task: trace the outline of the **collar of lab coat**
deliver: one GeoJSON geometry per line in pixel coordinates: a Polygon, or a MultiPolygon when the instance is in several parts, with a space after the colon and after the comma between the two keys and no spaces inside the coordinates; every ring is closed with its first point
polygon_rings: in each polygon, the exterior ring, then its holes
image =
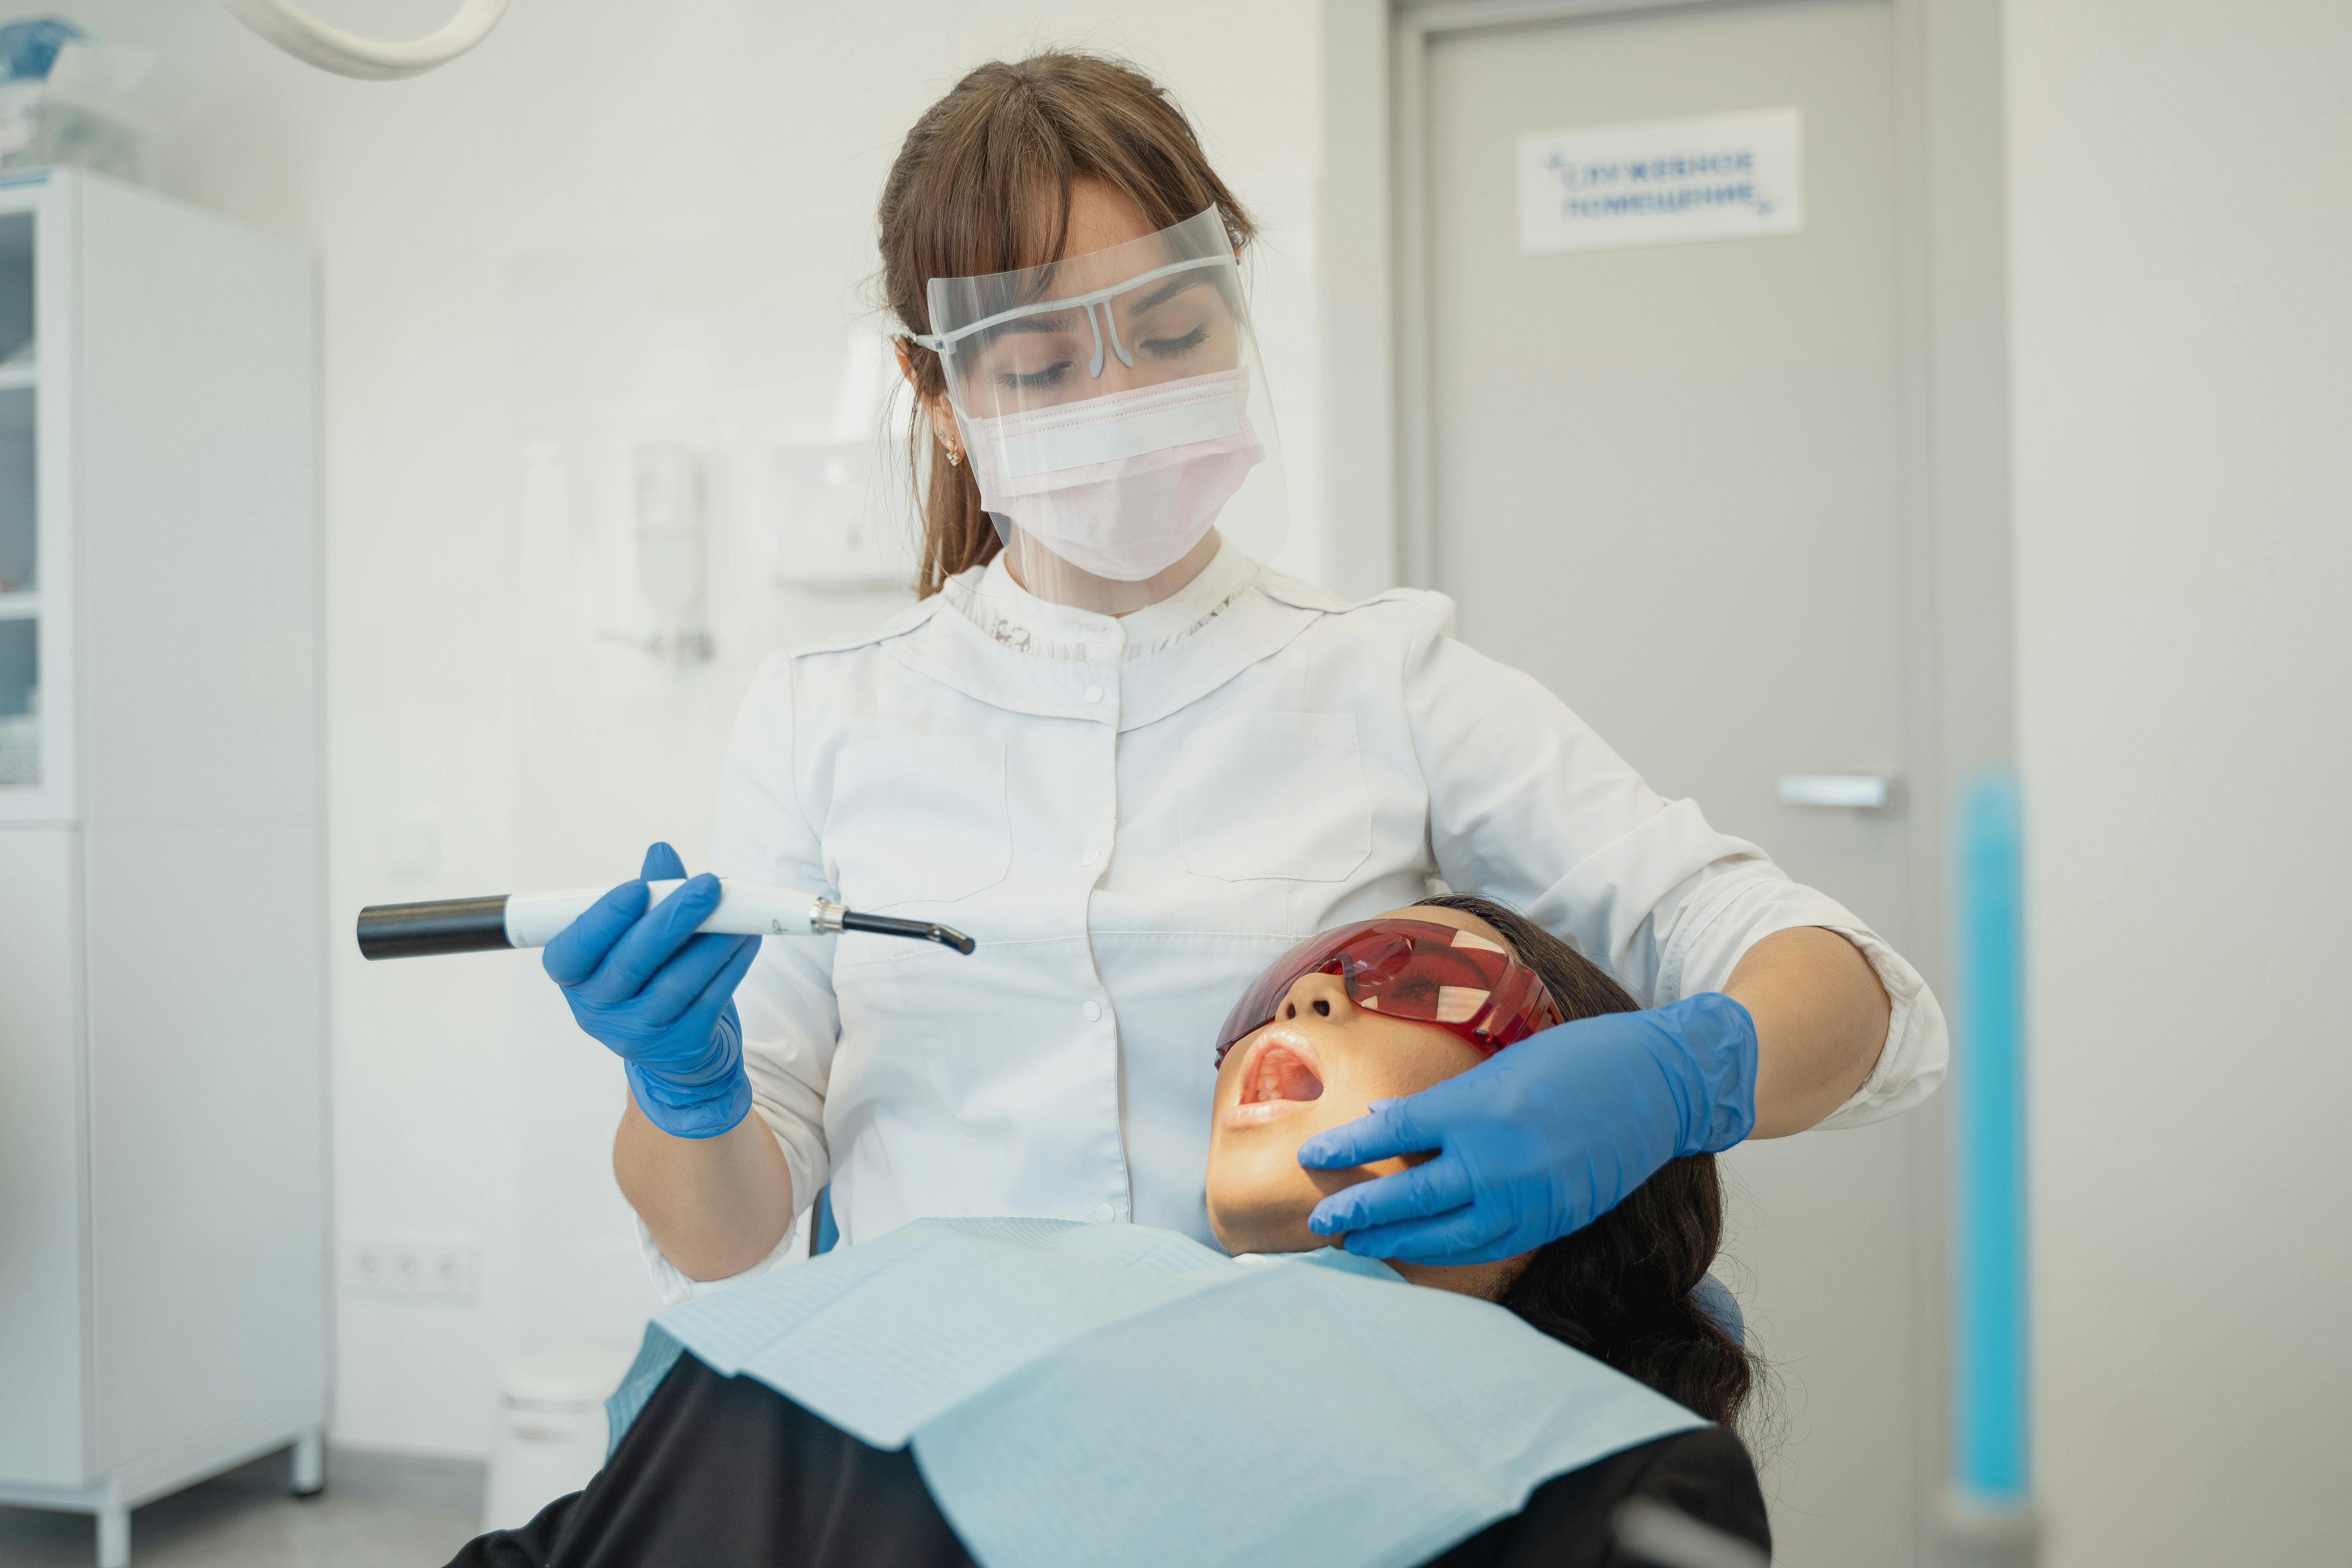
{"type": "Polygon", "coordinates": [[[1045,601],[1023,590],[999,559],[950,579],[935,600],[905,622],[887,645],[899,661],[977,700],[1016,711],[1115,724],[1123,731],[1168,717],[1279,650],[1340,601],[1269,573],[1228,542],[1196,579],[1167,599],[1125,616],[1101,615],[1045,601]],[[1083,694],[1091,688],[1103,693],[1092,703],[1083,694]]]}
{"type": "Polygon", "coordinates": [[[1217,554],[1192,581],[1166,599],[1125,616],[1110,616],[1059,605],[1033,595],[1015,581],[1002,552],[984,566],[958,575],[942,587],[958,611],[1001,643],[1044,658],[1093,665],[1118,664],[1150,657],[1195,635],[1244,592],[1257,574],[1257,563],[1230,543],[1222,542],[1217,554]]]}

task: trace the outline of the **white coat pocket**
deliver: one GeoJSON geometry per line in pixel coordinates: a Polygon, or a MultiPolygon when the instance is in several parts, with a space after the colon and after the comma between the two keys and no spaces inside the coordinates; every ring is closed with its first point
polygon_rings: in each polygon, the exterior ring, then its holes
{"type": "Polygon", "coordinates": [[[842,899],[853,909],[875,910],[907,902],[949,902],[968,897],[1005,879],[1012,858],[1004,743],[995,738],[876,733],[852,740],[842,752],[824,837],[824,850],[842,899]]]}
{"type": "Polygon", "coordinates": [[[1264,711],[1208,724],[1186,741],[1181,753],[1180,801],[1185,866],[1191,871],[1227,880],[1277,879],[1342,881],[1358,868],[1370,855],[1371,805],[1353,715],[1264,711]]]}

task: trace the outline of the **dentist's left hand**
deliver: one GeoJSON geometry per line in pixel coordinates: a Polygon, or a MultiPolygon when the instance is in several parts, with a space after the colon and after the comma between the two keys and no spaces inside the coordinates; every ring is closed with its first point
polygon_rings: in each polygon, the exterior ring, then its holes
{"type": "Polygon", "coordinates": [[[734,1128],[750,1111],[752,1095],[742,1060],[740,1021],[731,995],[760,952],[760,937],[696,933],[720,900],[720,882],[709,874],[694,877],[652,909],[647,881],[685,878],[684,862],[670,845],[656,842],[646,853],[640,879],[617,886],[554,938],[544,950],[543,967],[562,989],[581,1028],[624,1058],[634,1097],[648,1121],[673,1137],[714,1138],[734,1128]]]}
{"type": "Polygon", "coordinates": [[[1429,1150],[1433,1159],[1327,1195],[1311,1213],[1308,1226],[1317,1235],[1343,1237],[1347,1251],[1365,1256],[1448,1266],[1514,1258],[1593,1222],[1674,1157],[1729,1149],[1754,1129],[1758,1037],[1751,1013],[1730,996],[1709,992],[1656,1009],[1601,1015],[1562,1024],[1508,1047],[1478,1066],[1412,1096],[1375,1103],[1367,1116],[1310,1137],[1299,1148],[1299,1163],[1309,1169],[1346,1169],[1429,1150]]]}

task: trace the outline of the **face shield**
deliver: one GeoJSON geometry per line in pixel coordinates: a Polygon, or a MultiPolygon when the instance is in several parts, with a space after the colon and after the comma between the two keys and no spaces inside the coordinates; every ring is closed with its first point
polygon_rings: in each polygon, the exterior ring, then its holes
{"type": "Polygon", "coordinates": [[[928,300],[934,334],[914,340],[939,353],[963,448],[1018,581],[1036,597],[1087,607],[1137,608],[1176,592],[1214,552],[1212,531],[1257,560],[1279,552],[1286,522],[1286,488],[1265,375],[1243,293],[1237,259],[1215,208],[1174,226],[1114,247],[1013,272],[929,281],[928,300]]]}

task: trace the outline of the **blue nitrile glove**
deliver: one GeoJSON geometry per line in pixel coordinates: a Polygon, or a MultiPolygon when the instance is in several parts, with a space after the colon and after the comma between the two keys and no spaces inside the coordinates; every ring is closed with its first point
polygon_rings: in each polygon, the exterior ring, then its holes
{"type": "Polygon", "coordinates": [[[1753,1128],[1758,1037],[1747,1008],[1721,994],[1707,992],[1662,1008],[1596,1016],[1556,1026],[1502,1049],[1479,1066],[1412,1096],[1375,1103],[1369,1115],[1307,1140],[1297,1158],[1308,1169],[1345,1169],[1422,1151],[1439,1151],[1433,1160],[1327,1196],[1312,1212],[1309,1227],[1318,1235],[1342,1235],[1350,1253],[1423,1263],[1462,1265],[1511,1258],[1591,1224],[1674,1157],[1728,1149],[1753,1128]]]}
{"type": "Polygon", "coordinates": [[[618,885],[556,936],[544,949],[543,967],[562,989],[580,1027],[625,1059],[627,1078],[637,1103],[650,1122],[673,1136],[699,1139],[719,1136],[740,1122],[751,1106],[751,1090],[741,1059],[740,1026],[731,994],[759,953],[760,937],[695,933],[720,900],[719,880],[707,874],[693,878],[649,910],[647,881],[684,878],[684,863],[670,845],[656,842],[646,853],[641,879],[618,885]]]}

